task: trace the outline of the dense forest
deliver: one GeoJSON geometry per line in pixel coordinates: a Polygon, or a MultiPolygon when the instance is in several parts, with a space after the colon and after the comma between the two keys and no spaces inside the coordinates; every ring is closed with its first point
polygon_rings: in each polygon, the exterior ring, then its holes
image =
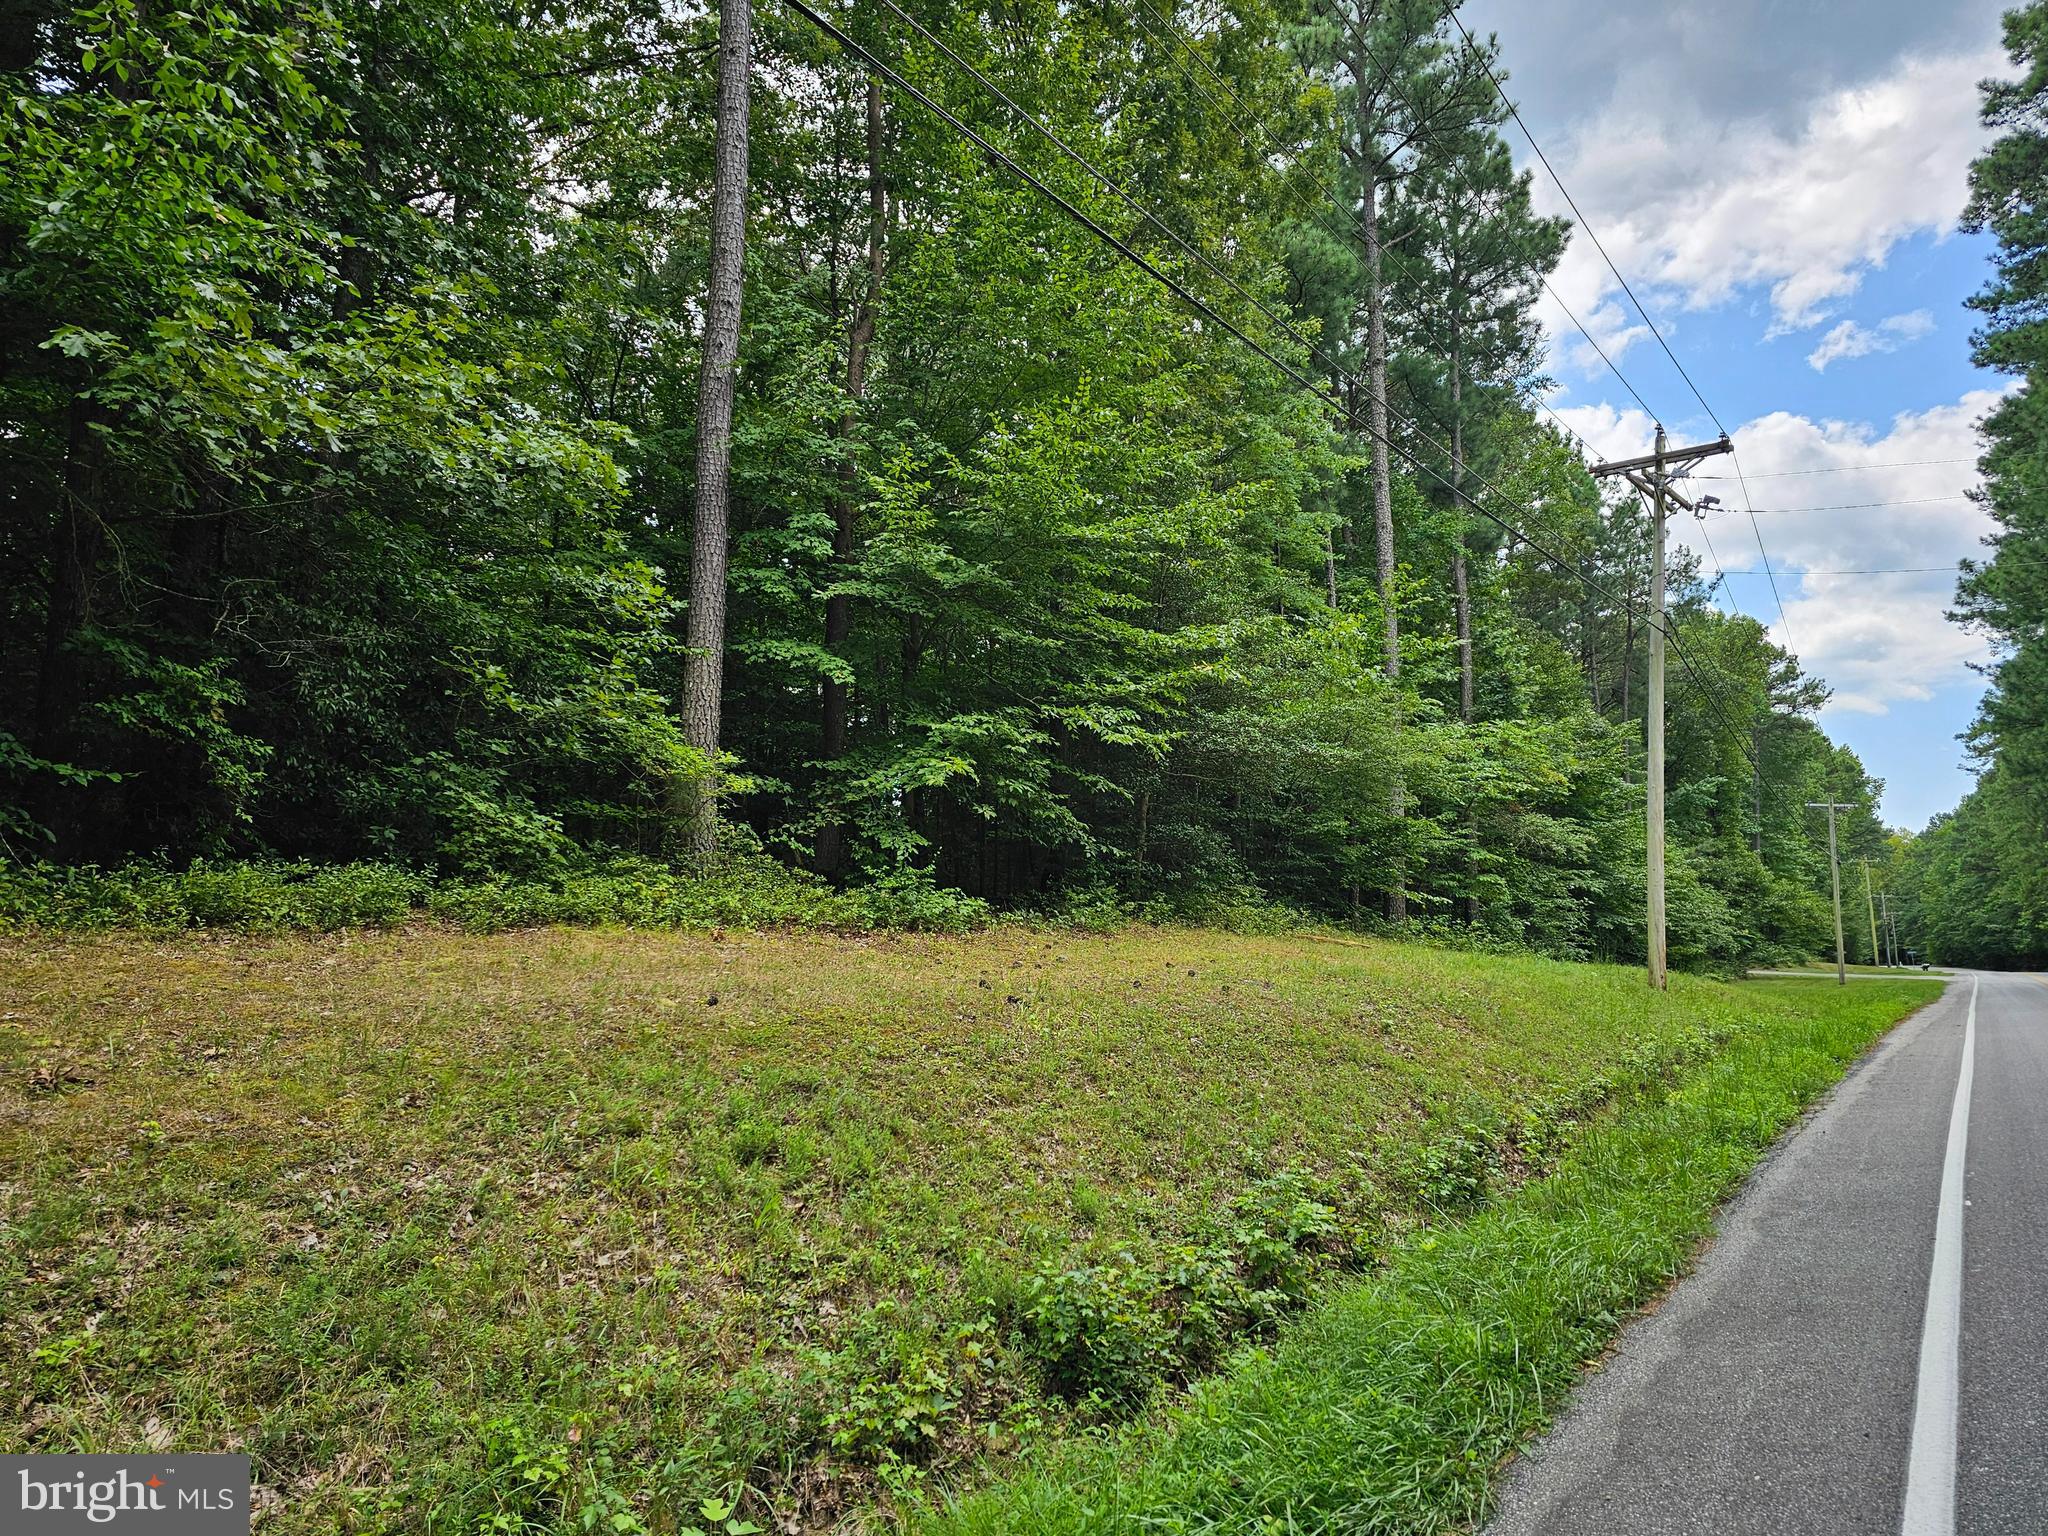
{"type": "Polygon", "coordinates": [[[2048,318],[2042,307],[2048,292],[2048,5],[2037,0],[2007,15],[2004,40],[2020,75],[1984,86],[1983,119],[1997,136],[1973,167],[1966,225],[1995,236],[1994,276],[1971,303],[1984,320],[1975,337],[1976,361],[2022,381],[1986,421],[1981,499],[1997,525],[1988,558],[1968,564],[1958,589],[1956,617],[1990,637],[1996,659],[1969,743],[1983,769],[1977,786],[1952,815],[1938,818],[1905,850],[1899,866],[1911,925],[1933,957],[1957,963],[2038,968],[2048,964],[2048,384],[2048,318]]]}
{"type": "MultiPolygon", "coordinates": [[[[1196,913],[1215,900],[1269,900],[1333,918],[1453,927],[1562,954],[1641,954],[1648,520],[1547,417],[1535,300],[1572,231],[1536,213],[1504,139],[1506,64],[1433,0],[1124,0],[841,10],[629,0],[152,4],[13,1],[0,50],[10,108],[0,128],[0,838],[17,868],[236,860],[383,863],[432,879],[558,882],[597,867],[719,869],[768,859],[836,886],[909,879],[1022,909],[1114,898],[1196,913]],[[737,324],[735,367],[706,345],[737,324]]],[[[1673,960],[1698,966],[1828,946],[1825,800],[1846,801],[1845,852],[1882,854],[1876,782],[1813,722],[1826,690],[1682,559],[1672,578],[1669,789],[1673,960]]],[[[1981,730],[1998,763],[1975,798],[1912,854],[1932,943],[1961,952],[1944,922],[2004,923],[1976,890],[1979,842],[2039,849],[2045,728],[2039,398],[2023,393],[1998,416],[1989,495],[2012,533],[1963,601],[2012,646],[1981,730]]],[[[1985,303],[1987,358],[2029,374],[2039,355],[2040,10],[2013,23],[2029,80],[1990,100],[2008,135],[1979,167],[1976,211],[2010,253],[1985,303]]],[[[2048,929],[2037,859],[2011,898],[2048,929]]]]}

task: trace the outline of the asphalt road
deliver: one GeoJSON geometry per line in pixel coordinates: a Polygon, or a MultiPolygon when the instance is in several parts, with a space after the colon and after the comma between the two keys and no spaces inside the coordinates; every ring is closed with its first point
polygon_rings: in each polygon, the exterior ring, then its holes
{"type": "Polygon", "coordinates": [[[1660,1308],[1626,1328],[1611,1361],[1585,1381],[1560,1422],[1511,1467],[1488,1536],[1829,1536],[1839,1532],[1913,1536],[2048,1536],[2048,982],[2030,975],[1962,973],[1936,1004],[1895,1032],[1773,1156],[1724,1214],[1717,1242],[1660,1308]]]}

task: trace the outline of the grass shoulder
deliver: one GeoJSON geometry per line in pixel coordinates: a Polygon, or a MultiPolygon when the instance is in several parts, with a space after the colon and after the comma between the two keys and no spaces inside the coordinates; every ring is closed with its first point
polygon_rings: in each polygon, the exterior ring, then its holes
{"type": "MultiPolygon", "coordinates": [[[[945,1499],[1017,1464],[1057,1484],[1058,1447],[1163,1430],[1163,1405],[1220,1403],[1248,1351],[1286,1350],[1355,1284],[1379,1285],[1509,1188],[1569,1157],[1604,1111],[1763,1031],[1786,1038],[1839,1010],[1792,989],[1678,978],[1668,999],[1647,996],[1635,971],[1384,943],[1137,927],[1105,936],[1003,927],[967,936],[538,929],[487,936],[416,927],[383,933],[32,936],[0,941],[0,1399],[18,1449],[248,1448],[276,1504],[271,1529],[678,1530],[707,1520],[797,1531],[945,1499]]],[[[1853,1028],[1876,1028],[1891,989],[1857,988],[1853,1028]]]]}
{"type": "Polygon", "coordinates": [[[1601,1353],[1624,1319],[1682,1273],[1711,1227],[1715,1210],[1785,1127],[1884,1031],[1928,997],[1908,984],[1800,994],[1782,1013],[1783,983],[1756,983],[1775,1005],[1664,1089],[1635,1094],[1574,1142],[1551,1172],[1462,1221],[1404,1241],[1377,1273],[1335,1290],[1270,1351],[1251,1354],[1173,1408],[1110,1439],[1051,1445],[1008,1480],[925,1512],[916,1523],[920,1536],[974,1536],[1027,1529],[1056,1536],[1268,1530],[1466,1531],[1484,1520],[1500,1465],[1558,1412],[1580,1372],[1601,1353]]]}

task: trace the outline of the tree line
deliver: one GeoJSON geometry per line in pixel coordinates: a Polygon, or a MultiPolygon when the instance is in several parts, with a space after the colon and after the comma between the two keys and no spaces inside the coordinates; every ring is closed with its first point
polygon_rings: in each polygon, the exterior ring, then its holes
{"type": "Polygon", "coordinates": [[[1965,563],[1952,617],[1985,634],[1994,649],[1990,685],[1966,741],[1982,772],[1975,788],[1952,814],[1936,818],[1903,852],[1898,869],[1912,929],[1932,958],[1963,964],[2036,969],[2048,964],[2048,690],[2048,397],[2041,384],[2048,365],[2048,322],[2041,309],[2048,282],[2048,6],[2037,0],[2006,14],[2003,40],[2018,77],[1984,84],[1982,118],[1995,138],[1973,165],[1964,226],[1994,236],[1991,279],[1969,303],[1983,319],[1973,341],[1976,363],[2014,376],[2020,384],[1986,417],[1979,498],[1996,524],[1986,557],[1965,563]]]}
{"type": "MultiPolygon", "coordinates": [[[[10,513],[0,534],[0,837],[17,862],[282,856],[544,880],[612,858],[772,857],[843,884],[907,872],[1005,906],[1046,907],[1108,894],[1182,905],[1253,896],[1327,915],[1449,925],[1566,954],[1641,954],[1647,521],[1546,417],[1535,300],[1570,231],[1539,215],[1502,139],[1497,50],[1419,0],[1125,0],[829,10],[657,3],[231,4],[26,4],[0,45],[10,110],[0,129],[0,469],[10,513]]],[[[1819,947],[1828,935],[1825,832],[1806,801],[1848,802],[1847,850],[1882,852],[1876,781],[1813,722],[1826,690],[1683,558],[1674,572],[1669,763],[1673,958],[1698,965],[1819,947]]]]}

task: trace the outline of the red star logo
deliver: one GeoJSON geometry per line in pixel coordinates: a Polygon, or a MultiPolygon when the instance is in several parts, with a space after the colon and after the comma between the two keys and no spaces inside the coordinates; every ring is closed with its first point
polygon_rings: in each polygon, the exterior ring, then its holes
{"type": "Polygon", "coordinates": [[[147,1486],[153,1488],[157,1488],[163,1486],[161,1480],[157,1476],[153,1475],[148,1481],[147,1486]]]}

